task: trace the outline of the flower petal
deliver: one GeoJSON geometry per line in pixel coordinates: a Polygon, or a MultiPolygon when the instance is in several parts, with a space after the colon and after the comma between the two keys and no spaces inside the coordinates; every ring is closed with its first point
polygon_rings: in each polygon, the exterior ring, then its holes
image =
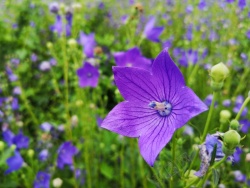
{"type": "Polygon", "coordinates": [[[183,77],[180,71],[173,61],[169,55],[167,51],[167,49],[164,49],[157,57],[153,63],[152,67],[152,71],[154,79],[155,86],[157,87],[158,93],[160,93],[162,101],[163,100],[165,100],[170,101],[176,94],[177,90],[183,86],[185,86],[185,82],[183,77]]]}
{"type": "Polygon", "coordinates": [[[173,108],[172,107],[171,117],[175,122],[175,126],[176,128],[180,128],[192,118],[197,115],[207,110],[208,109],[206,105],[201,101],[191,89],[185,86],[178,90],[178,96],[174,97],[171,101],[173,108]]]}
{"type": "Polygon", "coordinates": [[[124,101],[124,102],[119,103],[118,105],[114,107],[104,120],[101,125],[101,127],[125,136],[132,137],[139,137],[139,136],[144,134],[150,129],[157,124],[161,118],[157,113],[156,111],[149,108],[148,105],[143,106],[136,103],[124,101]]]}
{"type": "Polygon", "coordinates": [[[160,118],[159,120],[155,122],[154,126],[151,126],[149,130],[143,135],[139,138],[139,144],[140,152],[143,157],[147,163],[151,166],[153,166],[156,159],[156,158],[160,152],[170,140],[175,130],[175,128],[168,118],[160,118]]]}
{"type": "Polygon", "coordinates": [[[144,70],[139,68],[131,67],[113,67],[114,76],[115,78],[115,82],[125,100],[130,101],[146,104],[148,105],[151,101],[159,101],[161,96],[157,93],[157,89],[152,81],[152,76],[149,71],[144,70]]]}

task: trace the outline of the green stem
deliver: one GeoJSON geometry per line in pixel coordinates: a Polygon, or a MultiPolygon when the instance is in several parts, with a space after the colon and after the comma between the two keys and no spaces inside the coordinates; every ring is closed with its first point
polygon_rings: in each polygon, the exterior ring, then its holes
{"type": "Polygon", "coordinates": [[[204,141],[208,131],[209,126],[213,112],[214,108],[214,106],[216,99],[216,94],[218,93],[214,92],[213,93],[213,97],[211,105],[209,111],[205,126],[201,140],[203,143],[204,141]]]}
{"type": "Polygon", "coordinates": [[[121,165],[120,170],[120,174],[121,184],[121,188],[122,188],[126,187],[124,185],[124,142],[122,139],[122,147],[120,153],[121,164],[119,165],[121,165]]]}
{"type": "Polygon", "coordinates": [[[155,177],[160,185],[160,187],[165,188],[166,187],[159,176],[158,175],[154,168],[155,167],[151,167],[151,169],[155,177]]]}
{"type": "Polygon", "coordinates": [[[176,157],[175,153],[176,147],[176,134],[175,132],[173,137],[172,144],[172,166],[171,173],[172,175],[170,181],[170,186],[171,188],[174,187],[174,170],[176,157]]]}
{"type": "Polygon", "coordinates": [[[239,120],[240,117],[244,109],[250,100],[250,96],[248,96],[245,100],[240,109],[240,110],[237,115],[235,119],[235,120],[239,120]]]}
{"type": "Polygon", "coordinates": [[[195,77],[197,72],[199,69],[199,64],[196,64],[192,70],[190,74],[190,76],[188,76],[188,84],[189,86],[193,84],[193,81],[196,79],[193,79],[197,77],[195,77]]]}
{"type": "MultiPolygon", "coordinates": [[[[216,100],[216,94],[218,93],[214,92],[213,93],[213,97],[211,105],[209,111],[205,126],[201,140],[203,143],[207,134],[208,130],[212,115],[214,109],[214,105],[216,100]]],[[[197,150],[196,153],[188,169],[187,177],[188,176],[189,176],[191,170],[194,164],[196,159],[198,156],[199,152],[197,150]]]]}
{"type": "MultiPolygon", "coordinates": [[[[248,69],[245,69],[243,75],[241,77],[240,81],[237,83],[242,83],[246,82],[247,79],[246,78],[248,77],[250,73],[250,69],[246,68],[248,69]]],[[[238,85],[234,93],[234,97],[235,96],[241,91],[242,87],[246,87],[245,86],[244,84],[238,84],[238,85]]]]}

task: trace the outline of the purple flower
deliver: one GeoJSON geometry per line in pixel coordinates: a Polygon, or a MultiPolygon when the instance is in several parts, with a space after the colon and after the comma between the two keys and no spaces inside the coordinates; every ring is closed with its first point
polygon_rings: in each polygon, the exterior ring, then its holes
{"type": "Polygon", "coordinates": [[[53,2],[49,4],[49,8],[50,12],[57,14],[59,10],[59,4],[57,2],[53,2]]]}
{"type": "Polygon", "coordinates": [[[80,32],[80,35],[79,44],[83,46],[84,50],[84,53],[87,57],[88,58],[94,57],[94,49],[96,45],[95,38],[95,34],[93,33],[91,33],[88,35],[83,32],[80,32]]]}
{"type": "Polygon", "coordinates": [[[242,126],[241,129],[242,132],[246,134],[246,132],[247,134],[250,127],[250,121],[248,119],[244,119],[239,121],[242,126]]]}
{"type": "Polygon", "coordinates": [[[206,6],[206,1],[204,0],[200,0],[199,5],[198,3],[198,8],[201,10],[205,10],[207,5],[206,6]]]}
{"type": "Polygon", "coordinates": [[[12,110],[18,110],[19,109],[18,98],[13,98],[12,101],[11,107],[12,105],[12,110]]]}
{"type": "Polygon", "coordinates": [[[46,61],[44,61],[39,65],[39,69],[42,71],[47,71],[51,69],[51,67],[50,62],[46,61]]]}
{"type": "Polygon", "coordinates": [[[237,147],[236,148],[236,149],[233,155],[234,161],[236,163],[240,162],[241,156],[241,155],[243,152],[243,150],[241,148],[237,147]]]}
{"type": "Polygon", "coordinates": [[[49,153],[47,149],[43,149],[39,154],[38,157],[40,161],[46,161],[49,155],[49,153]]]}
{"type": "Polygon", "coordinates": [[[19,65],[20,61],[20,59],[16,58],[12,58],[10,61],[12,64],[16,66],[19,65]]]}
{"type": "Polygon", "coordinates": [[[159,153],[171,139],[176,129],[180,128],[193,117],[208,109],[207,107],[195,94],[191,89],[185,86],[184,78],[178,68],[170,57],[166,49],[164,49],[155,60],[152,66],[152,73],[143,69],[131,67],[113,67],[115,82],[122,95],[126,101],[120,103],[115,107],[111,111],[104,120],[101,126],[102,127],[124,136],[133,137],[139,137],[139,146],[141,154],[147,163],[152,167],[159,153]]]}
{"type": "Polygon", "coordinates": [[[59,147],[58,151],[57,166],[61,169],[65,168],[64,167],[64,165],[72,165],[73,163],[72,157],[78,152],[77,148],[70,142],[65,142],[59,147]]]}
{"type": "Polygon", "coordinates": [[[34,53],[33,53],[30,58],[31,58],[32,63],[33,62],[36,62],[37,60],[38,59],[36,54],[34,53]]]}
{"type": "Polygon", "coordinates": [[[244,175],[241,171],[237,170],[235,171],[233,171],[234,177],[235,175],[235,180],[238,182],[245,182],[246,180],[246,175],[244,175]]]}
{"type": "Polygon", "coordinates": [[[5,172],[5,174],[8,174],[14,171],[16,171],[20,169],[22,167],[23,163],[24,162],[22,157],[18,151],[15,151],[15,152],[14,156],[11,157],[6,160],[8,161],[6,161],[9,167],[5,172]]]}
{"type": "Polygon", "coordinates": [[[148,59],[142,56],[142,55],[139,48],[137,47],[135,47],[128,50],[129,51],[122,52],[118,52],[114,53],[114,58],[117,66],[128,67],[136,67],[145,69],[150,71],[151,67],[151,60],[148,59]]]}
{"type": "Polygon", "coordinates": [[[236,0],[226,0],[227,3],[232,3],[236,0]]]}
{"type": "Polygon", "coordinates": [[[50,123],[46,122],[45,122],[41,124],[40,127],[43,131],[48,132],[51,130],[52,126],[50,123]]]}
{"type": "Polygon", "coordinates": [[[103,122],[103,118],[102,118],[98,116],[96,116],[96,120],[98,127],[100,127],[102,122],[103,122]]]}
{"type": "Polygon", "coordinates": [[[244,9],[246,5],[246,0],[239,0],[238,5],[240,9],[244,9]]]}
{"type": "Polygon", "coordinates": [[[12,141],[13,141],[13,144],[15,144],[17,148],[17,149],[28,148],[29,144],[29,138],[23,135],[22,131],[20,130],[18,134],[14,137],[12,141]]]}
{"type": "MultiPolygon", "coordinates": [[[[237,96],[237,97],[235,101],[235,105],[233,109],[233,112],[238,113],[239,112],[242,105],[244,101],[244,97],[241,95],[237,96]]],[[[248,111],[248,109],[249,108],[245,107],[242,112],[241,116],[246,116],[248,111]]]]}
{"type": "Polygon", "coordinates": [[[250,31],[249,29],[246,33],[246,35],[248,38],[249,40],[250,38],[250,31]]]}
{"type": "Polygon", "coordinates": [[[204,99],[204,103],[208,106],[210,106],[212,102],[213,96],[214,95],[210,94],[204,99]]]}
{"type": "Polygon", "coordinates": [[[36,178],[34,182],[34,188],[49,188],[50,186],[50,174],[43,172],[42,173],[41,171],[37,173],[36,178]]]}
{"type": "Polygon", "coordinates": [[[226,99],[222,102],[223,106],[228,107],[230,107],[231,103],[231,100],[230,99],[226,99]]]}
{"type": "Polygon", "coordinates": [[[15,144],[17,148],[17,149],[28,148],[29,144],[29,138],[23,135],[22,131],[20,130],[18,134],[15,136],[8,128],[7,130],[3,132],[3,140],[9,145],[7,146],[12,146],[10,145],[15,144]]]}
{"type": "Polygon", "coordinates": [[[159,36],[160,36],[164,29],[164,27],[154,27],[156,19],[154,16],[151,16],[144,29],[143,34],[147,39],[152,41],[155,42],[160,42],[159,36]]]}
{"type": "Polygon", "coordinates": [[[188,24],[187,30],[185,35],[187,40],[191,41],[193,37],[193,27],[191,23],[189,26],[188,24]]]}
{"type": "Polygon", "coordinates": [[[85,62],[83,66],[77,70],[77,74],[79,78],[79,86],[82,87],[96,87],[98,83],[99,75],[98,69],[91,65],[90,63],[86,62],[85,62]]]}
{"type": "Polygon", "coordinates": [[[63,24],[62,19],[60,15],[57,15],[56,18],[54,25],[50,26],[50,30],[53,32],[54,32],[58,33],[59,37],[62,33],[63,31],[63,24]]]}
{"type": "Polygon", "coordinates": [[[21,88],[18,86],[16,86],[13,90],[13,94],[16,95],[20,95],[21,93],[21,88]]]}

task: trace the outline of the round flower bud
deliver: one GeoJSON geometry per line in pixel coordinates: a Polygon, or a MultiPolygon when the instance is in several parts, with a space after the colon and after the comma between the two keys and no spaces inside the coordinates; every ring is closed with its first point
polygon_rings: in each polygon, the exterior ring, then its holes
{"type": "Polygon", "coordinates": [[[216,82],[212,80],[211,82],[211,86],[214,91],[220,91],[222,88],[224,83],[222,82],[216,82]]]}
{"type": "Polygon", "coordinates": [[[54,187],[58,188],[62,186],[63,182],[62,179],[58,178],[54,178],[56,179],[53,179],[52,183],[54,187]]]}
{"type": "Polygon", "coordinates": [[[13,143],[10,148],[12,151],[15,151],[16,147],[15,143],[14,145],[13,143]]]}
{"type": "Polygon", "coordinates": [[[223,142],[226,148],[230,149],[230,150],[234,149],[239,145],[241,140],[241,136],[239,135],[237,131],[233,130],[230,130],[226,132],[223,137],[223,142]]]}
{"type": "Polygon", "coordinates": [[[228,110],[222,110],[220,113],[220,123],[224,124],[229,122],[229,120],[231,117],[231,112],[228,110]]]}
{"type": "Polygon", "coordinates": [[[0,141],[0,151],[3,151],[5,146],[5,143],[2,141],[0,141]]]}
{"type": "Polygon", "coordinates": [[[230,128],[237,131],[238,130],[240,125],[238,121],[234,119],[234,121],[233,119],[230,123],[230,128]]]}
{"type": "Polygon", "coordinates": [[[71,38],[72,39],[69,39],[67,43],[68,43],[69,47],[75,48],[77,45],[77,44],[76,40],[71,38]]]}
{"type": "Polygon", "coordinates": [[[62,13],[65,13],[66,7],[64,3],[60,3],[60,9],[62,13]]]}
{"type": "Polygon", "coordinates": [[[73,10],[76,11],[76,12],[81,10],[82,6],[80,3],[73,3],[72,6],[73,10]]]}
{"type": "Polygon", "coordinates": [[[246,156],[246,161],[249,162],[250,162],[250,153],[247,153],[246,156]]]}
{"type": "Polygon", "coordinates": [[[105,144],[104,143],[100,143],[100,147],[102,150],[105,146],[105,144]]]}
{"type": "Polygon", "coordinates": [[[28,157],[32,158],[34,155],[34,150],[33,149],[29,149],[27,152],[28,157]]]}
{"type": "Polygon", "coordinates": [[[76,126],[78,123],[78,116],[77,115],[73,115],[71,118],[71,122],[72,126],[76,126]]]}
{"type": "Polygon", "coordinates": [[[117,145],[113,144],[111,146],[111,150],[115,151],[117,147],[115,146],[117,145]]]}
{"type": "Polygon", "coordinates": [[[51,49],[53,47],[53,43],[49,42],[48,41],[46,45],[48,49],[51,49]]]}
{"type": "Polygon", "coordinates": [[[81,106],[83,105],[83,101],[81,100],[77,100],[76,102],[76,106],[80,107],[81,106]]]}
{"type": "Polygon", "coordinates": [[[219,63],[215,65],[211,68],[210,75],[212,78],[212,80],[218,83],[223,82],[226,77],[228,76],[229,72],[228,68],[223,64],[225,63],[220,62],[222,63],[219,63]]]}
{"type": "Polygon", "coordinates": [[[16,124],[18,127],[23,127],[23,122],[21,121],[17,121],[16,124]]]}
{"type": "Polygon", "coordinates": [[[250,98],[250,90],[248,93],[248,97],[250,98]]]}

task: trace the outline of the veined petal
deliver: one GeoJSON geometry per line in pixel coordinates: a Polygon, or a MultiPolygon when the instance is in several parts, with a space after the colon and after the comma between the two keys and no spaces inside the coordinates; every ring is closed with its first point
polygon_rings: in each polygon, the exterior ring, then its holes
{"type": "Polygon", "coordinates": [[[174,97],[171,102],[173,107],[170,119],[171,117],[175,121],[174,125],[178,128],[182,127],[185,123],[187,123],[190,119],[199,114],[207,110],[208,109],[206,105],[201,101],[191,89],[185,86],[178,90],[178,96],[174,97]]]}
{"type": "MultiPolygon", "coordinates": [[[[153,63],[152,67],[152,71],[154,79],[154,84],[157,88],[158,92],[160,95],[161,99],[164,99],[170,102],[172,98],[176,95],[178,89],[185,85],[185,82],[183,77],[180,71],[173,61],[169,55],[167,51],[167,49],[164,49],[157,57],[153,63]]],[[[179,93],[178,96],[180,96],[179,93]]]]}
{"type": "Polygon", "coordinates": [[[144,70],[144,69],[129,67],[113,67],[114,76],[115,78],[115,82],[125,100],[132,102],[136,102],[146,104],[148,105],[150,101],[158,101],[160,100],[160,96],[157,92],[157,88],[156,87],[152,81],[152,76],[149,71],[144,70]]]}
{"type": "Polygon", "coordinates": [[[157,112],[149,108],[148,105],[142,105],[137,103],[124,101],[124,102],[119,103],[118,105],[114,107],[104,120],[101,125],[101,127],[125,136],[132,137],[138,137],[144,134],[149,130],[153,129],[154,126],[157,125],[162,118],[157,114],[157,112]]]}
{"type": "Polygon", "coordinates": [[[140,152],[143,157],[147,163],[151,166],[153,166],[155,161],[157,157],[160,152],[170,140],[175,130],[175,128],[168,118],[160,118],[160,120],[156,122],[155,122],[154,126],[151,126],[149,130],[143,135],[139,138],[139,144],[140,152]]]}

